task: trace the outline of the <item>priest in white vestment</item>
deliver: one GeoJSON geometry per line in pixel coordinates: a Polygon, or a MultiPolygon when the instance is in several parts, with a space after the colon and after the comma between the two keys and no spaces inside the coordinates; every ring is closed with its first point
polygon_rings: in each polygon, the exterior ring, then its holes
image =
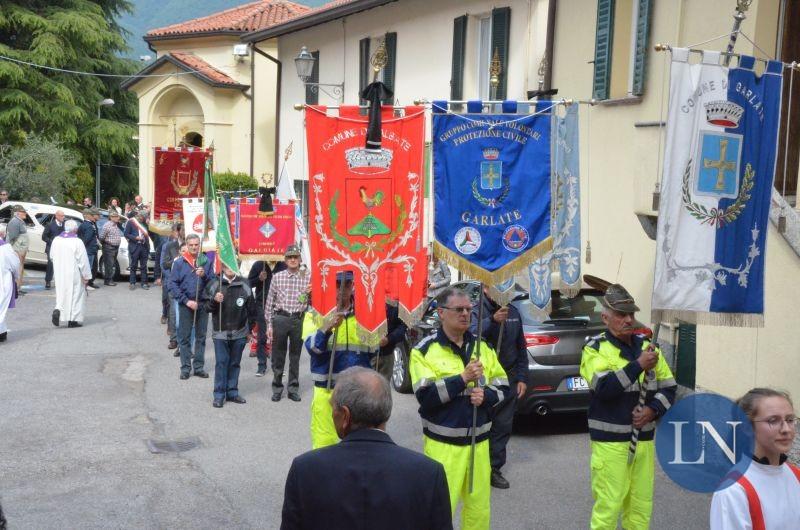
{"type": "Polygon", "coordinates": [[[69,327],[81,327],[84,319],[84,311],[87,294],[86,285],[92,277],[91,269],[84,243],[77,237],[78,223],[73,220],[67,220],[64,226],[65,231],[53,239],[50,256],[53,262],[54,278],[56,285],[56,306],[52,315],[52,322],[56,327],[61,322],[67,322],[69,327]]]}
{"type": "Polygon", "coordinates": [[[5,241],[6,235],[7,225],[3,223],[0,226],[0,342],[6,341],[8,332],[7,323],[8,308],[14,307],[15,299],[15,288],[20,262],[19,257],[10,244],[5,241]]]}

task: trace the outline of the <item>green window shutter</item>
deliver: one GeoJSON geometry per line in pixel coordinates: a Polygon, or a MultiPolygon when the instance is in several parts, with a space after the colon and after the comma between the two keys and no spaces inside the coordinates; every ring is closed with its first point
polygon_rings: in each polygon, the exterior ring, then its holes
{"type": "MultiPolygon", "coordinates": [[[[311,86],[306,85],[305,90],[306,88],[305,103],[311,105],[317,105],[319,102],[319,94],[318,87],[314,87],[313,91],[311,86]]],[[[307,83],[319,83],[319,59],[320,55],[318,50],[311,53],[315,60],[311,75],[307,83]]]]}
{"type": "MultiPolygon", "coordinates": [[[[395,78],[397,51],[397,32],[392,32],[385,35],[385,43],[387,54],[387,62],[384,68],[383,75],[383,82],[390,90],[395,91],[395,78]]],[[[393,104],[394,98],[384,100],[384,104],[393,104]]]]}
{"type": "Polygon", "coordinates": [[[636,0],[638,5],[637,14],[634,64],[632,88],[632,94],[639,96],[643,94],[645,82],[647,52],[651,13],[651,0],[636,0]]]}
{"type": "Polygon", "coordinates": [[[597,7],[597,19],[594,66],[593,89],[593,96],[595,99],[604,100],[609,98],[611,68],[611,56],[613,36],[613,28],[615,0],[598,0],[597,7]]]}
{"type": "Polygon", "coordinates": [[[453,36],[452,66],[451,75],[451,89],[450,96],[451,100],[463,100],[463,84],[466,42],[468,16],[465,15],[454,19],[453,36]]]}
{"type": "MultiPolygon", "coordinates": [[[[359,40],[359,94],[366,86],[370,81],[370,67],[369,63],[370,55],[370,39],[369,37],[359,40]]],[[[361,104],[365,104],[365,100],[360,99],[361,104]]]]}
{"type": "Polygon", "coordinates": [[[504,100],[507,95],[507,76],[510,26],[510,7],[498,8],[492,10],[492,32],[490,56],[490,62],[494,57],[496,51],[499,57],[502,69],[499,78],[500,77],[495,96],[499,100],[504,100]]]}

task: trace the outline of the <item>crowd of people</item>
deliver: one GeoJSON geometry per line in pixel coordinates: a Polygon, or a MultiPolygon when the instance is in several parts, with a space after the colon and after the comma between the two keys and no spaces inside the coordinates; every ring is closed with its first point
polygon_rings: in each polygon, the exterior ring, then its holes
{"type": "MultiPolygon", "coordinates": [[[[436,302],[440,328],[411,347],[409,368],[413,392],[419,404],[424,456],[396,445],[385,431],[392,409],[391,380],[395,345],[406,340],[407,328],[398,316],[397,300],[386,294],[387,333],[376,346],[364,344],[357,331],[353,305],[357,293],[352,272],[336,274],[337,310],[329,322],[312,316],[310,276],[297,246],[289,246],[281,263],[254,262],[245,278],[225,265],[216,274],[213,261],[202,251],[200,238],[176,222],[169,237],[157,238],[155,283],[162,287],[161,322],[167,326],[168,347],[179,359],[179,379],[210,378],[204,358],[209,324],[215,357],[212,407],[247,403],[238,388],[243,353],[249,342],[254,342],[258,377],[265,377],[269,363],[272,371],[271,399],[300,401],[300,360],[303,349],[308,353],[313,389],[309,430],[313,451],[295,458],[286,481],[282,525],[283,529],[328,527],[449,528],[460,504],[463,529],[488,529],[491,519],[491,488],[511,487],[502,473],[517,400],[528,393],[528,358],[521,318],[515,307],[494,302],[485,289],[482,308],[464,292],[450,286],[450,269],[435,259],[429,269],[429,297],[436,302]]],[[[655,473],[654,424],[674,404],[677,384],[657,345],[635,331],[637,304],[624,286],[613,284],[602,297],[604,332],[587,340],[579,370],[591,388],[588,422],[591,452],[592,528],[649,528],[652,510],[655,473]],[[630,440],[634,430],[639,436],[632,455],[630,440]]],[[[769,389],[753,389],[738,402],[752,422],[755,435],[754,463],[735,485],[714,495],[711,508],[711,528],[794,528],[800,517],[800,471],[785,460],[795,436],[796,417],[789,394],[769,389]]],[[[118,204],[109,211],[109,221],[97,230],[98,210],[88,206],[82,223],[67,219],[60,210],[45,231],[48,259],[46,287],[55,281],[56,303],[52,318],[53,325],[82,326],[88,289],[94,288],[98,256],[102,250],[105,286],[113,286],[116,257],[123,237],[127,240],[131,266],[130,289],[149,289],[147,258],[151,250],[146,206],[139,203],[122,227],[118,204]]],[[[6,340],[5,313],[13,303],[20,286],[23,260],[16,243],[24,232],[15,220],[0,226],[0,341],[6,340]]]]}

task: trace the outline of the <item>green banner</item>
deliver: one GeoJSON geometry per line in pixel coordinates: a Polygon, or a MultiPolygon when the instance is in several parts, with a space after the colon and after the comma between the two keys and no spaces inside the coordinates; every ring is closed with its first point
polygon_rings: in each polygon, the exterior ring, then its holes
{"type": "Polygon", "coordinates": [[[217,217],[218,220],[216,233],[217,251],[220,262],[232,270],[239,275],[239,270],[237,260],[237,256],[230,230],[228,218],[228,209],[226,200],[221,196],[216,203],[217,217]]]}

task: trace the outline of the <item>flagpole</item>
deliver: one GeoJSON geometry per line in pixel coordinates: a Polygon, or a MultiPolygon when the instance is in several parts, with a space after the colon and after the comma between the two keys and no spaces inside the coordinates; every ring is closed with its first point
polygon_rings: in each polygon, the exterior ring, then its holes
{"type": "MultiPolygon", "coordinates": [[[[338,342],[339,331],[342,324],[336,326],[334,333],[334,340],[331,349],[327,382],[326,388],[330,391],[332,386],[332,377],[335,358],[336,349],[338,342]]],[[[345,275],[342,271],[342,280],[337,290],[336,314],[339,314],[340,306],[343,302],[343,291],[345,279],[345,275]]]]}
{"type": "MultiPolygon", "coordinates": [[[[473,405],[473,413],[471,431],[470,460],[469,471],[469,493],[473,493],[474,476],[476,441],[477,415],[477,405],[473,405]]],[[[484,307],[483,299],[484,295],[483,291],[484,285],[481,281],[478,302],[478,319],[477,326],[476,351],[476,360],[480,360],[480,350],[482,335],[482,322],[484,307]]],[[[480,387],[480,378],[476,383],[475,388],[480,387]]]]}
{"type": "MultiPolygon", "coordinates": [[[[645,375],[640,386],[639,396],[637,408],[641,409],[645,406],[645,402],[647,390],[647,383],[655,375],[654,368],[645,372],[645,375]]],[[[640,433],[640,428],[634,428],[632,432],[629,448],[628,459],[628,465],[632,464],[634,459],[638,442],[638,438],[640,433]]],[[[654,326],[653,337],[651,344],[652,347],[657,348],[658,335],[662,324],[659,322],[654,326]]]]}

